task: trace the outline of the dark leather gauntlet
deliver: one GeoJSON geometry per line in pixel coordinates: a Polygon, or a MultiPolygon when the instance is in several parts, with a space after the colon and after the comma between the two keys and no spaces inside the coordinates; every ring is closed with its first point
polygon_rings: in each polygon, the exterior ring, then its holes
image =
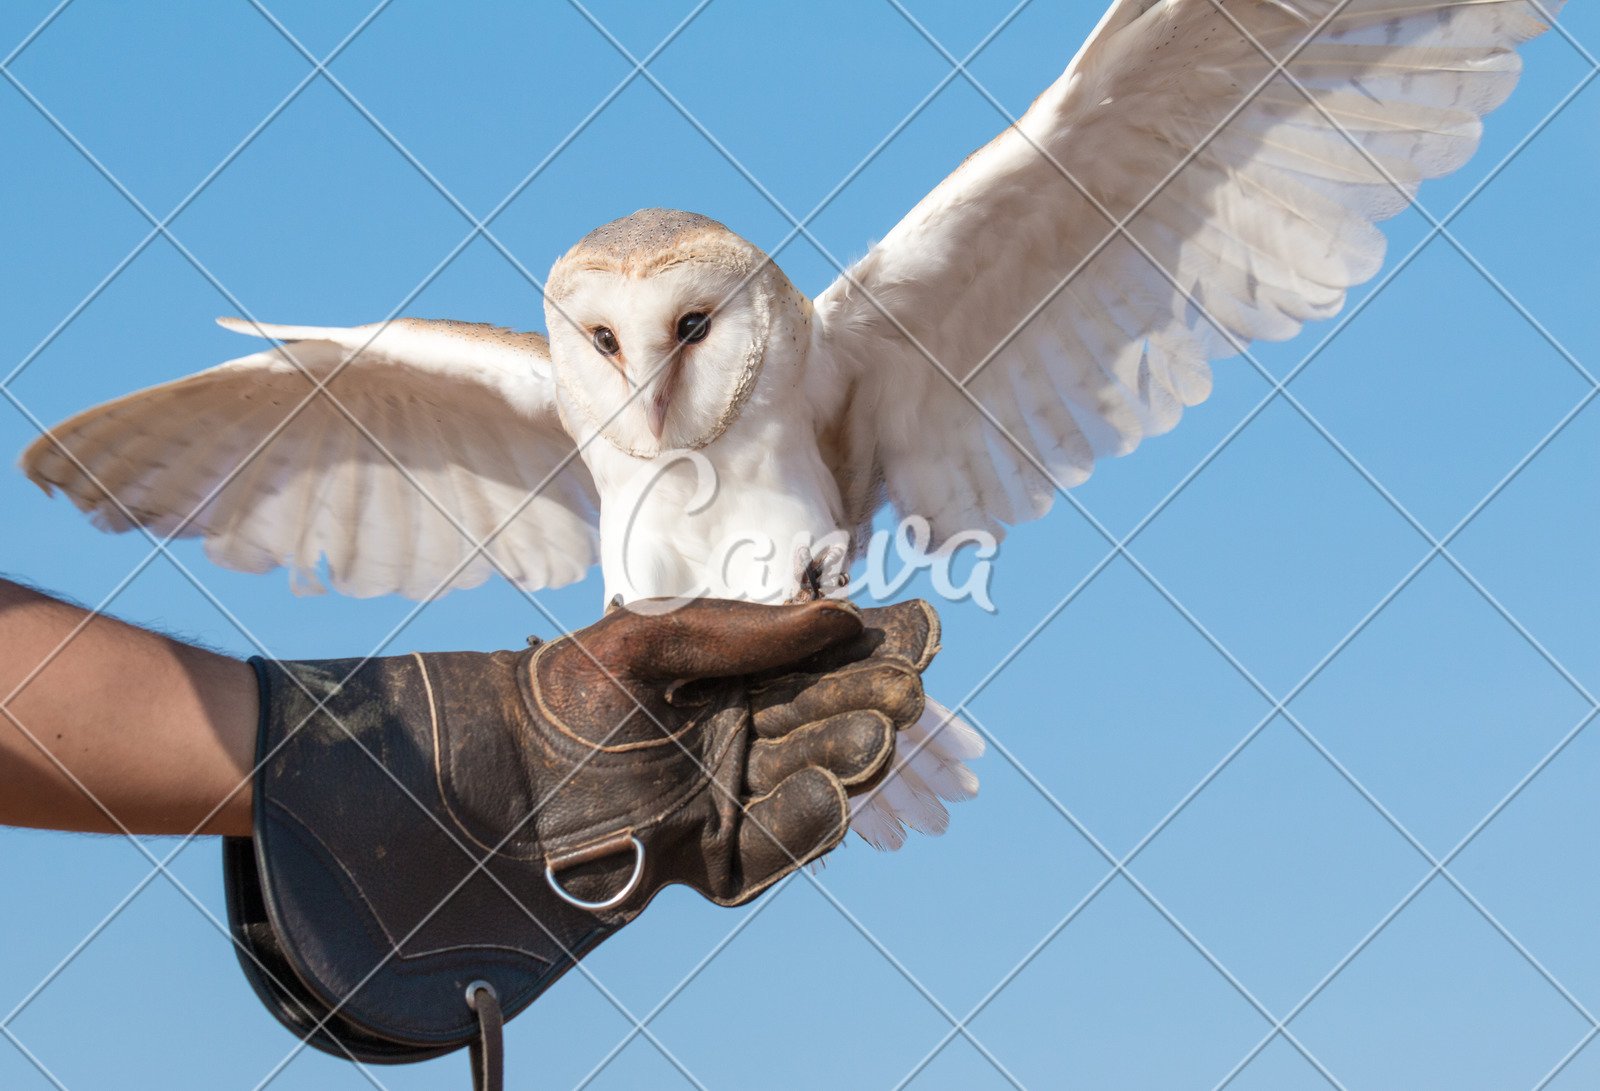
{"type": "MultiPolygon", "coordinates": [[[[229,840],[225,849],[230,911],[246,974],[276,1017],[320,1050],[376,1062],[419,1060],[484,1038],[482,1023],[518,1013],[593,946],[635,917],[665,884],[684,882],[719,904],[736,905],[838,844],[848,827],[847,793],[873,785],[888,768],[896,730],[915,721],[923,702],[919,672],[937,645],[937,620],[925,602],[864,611],[832,600],[781,608],[705,599],[662,612],[620,607],[578,634],[519,652],[421,654],[364,661],[255,662],[262,693],[253,840],[229,840]]],[[[474,1057],[480,1079],[498,1064],[474,1057]]]]}

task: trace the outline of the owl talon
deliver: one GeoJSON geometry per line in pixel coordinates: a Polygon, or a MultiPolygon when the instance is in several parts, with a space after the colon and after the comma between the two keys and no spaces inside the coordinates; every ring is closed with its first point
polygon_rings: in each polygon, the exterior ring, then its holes
{"type": "Polygon", "coordinates": [[[817,601],[829,597],[833,592],[846,586],[849,581],[848,574],[839,570],[844,557],[844,550],[835,544],[815,555],[805,546],[798,547],[795,556],[796,592],[788,601],[789,605],[817,601]]]}

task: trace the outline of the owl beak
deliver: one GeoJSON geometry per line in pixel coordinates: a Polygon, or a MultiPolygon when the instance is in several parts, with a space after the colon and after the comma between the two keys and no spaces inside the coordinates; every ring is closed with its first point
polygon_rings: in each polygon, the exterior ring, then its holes
{"type": "Polygon", "coordinates": [[[657,373],[647,384],[642,396],[645,401],[645,411],[647,424],[652,435],[659,441],[664,431],[666,415],[677,380],[680,367],[680,357],[675,353],[672,359],[659,368],[657,373]]]}

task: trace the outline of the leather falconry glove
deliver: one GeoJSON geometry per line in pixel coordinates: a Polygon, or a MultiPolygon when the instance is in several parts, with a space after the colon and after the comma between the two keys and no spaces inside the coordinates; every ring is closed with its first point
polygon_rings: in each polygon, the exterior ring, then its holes
{"type": "Polygon", "coordinates": [[[617,608],[584,631],[518,652],[417,654],[368,660],[254,661],[262,693],[253,839],[229,839],[224,850],[230,914],[246,974],[269,1009],[298,1036],[324,1051],[374,1063],[421,1060],[473,1042],[477,1085],[498,1087],[500,1020],[518,1013],[595,945],[638,915],[662,886],[683,882],[723,906],[739,904],[838,844],[848,828],[848,795],[873,787],[889,768],[896,730],[914,722],[924,706],[920,675],[938,648],[938,617],[920,600],[866,611],[833,599],[783,607],[698,599],[672,608],[649,603],[617,608]]]}

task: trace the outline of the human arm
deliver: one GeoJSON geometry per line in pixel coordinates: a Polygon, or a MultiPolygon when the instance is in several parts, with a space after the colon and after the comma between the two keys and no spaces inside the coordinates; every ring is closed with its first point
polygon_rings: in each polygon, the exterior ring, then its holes
{"type": "Polygon", "coordinates": [[[895,735],[922,712],[921,670],[938,644],[934,613],[920,602],[864,612],[834,600],[779,607],[711,600],[620,608],[579,632],[522,652],[421,654],[370,659],[242,663],[0,580],[0,823],[85,831],[222,833],[230,925],[246,974],[270,1011],[305,1042],[338,1055],[374,1061],[414,1060],[479,1041],[479,1086],[499,1086],[500,1020],[516,1014],[596,944],[634,919],[665,884],[684,883],[720,905],[741,904],[836,845],[846,833],[851,796],[873,789],[889,768],[895,735]]]}
{"type": "Polygon", "coordinates": [[[76,606],[10,580],[0,579],[0,824],[105,833],[249,835],[251,818],[251,770],[258,714],[257,686],[251,667],[240,661],[76,606]]]}

